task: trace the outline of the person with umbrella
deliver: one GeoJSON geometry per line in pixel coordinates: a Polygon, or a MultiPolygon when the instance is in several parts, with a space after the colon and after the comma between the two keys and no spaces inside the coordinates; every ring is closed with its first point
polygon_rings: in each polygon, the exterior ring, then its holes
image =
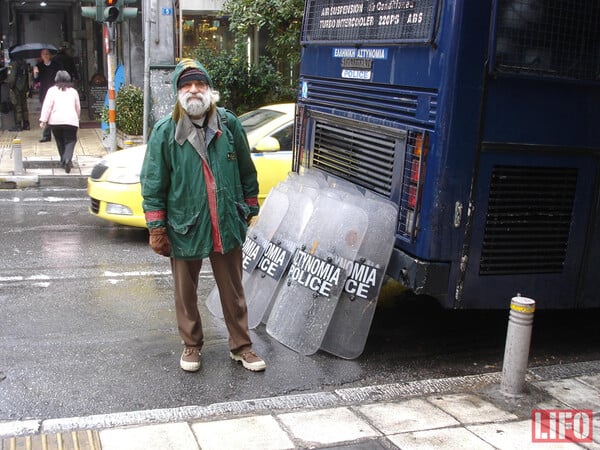
{"type": "MultiPolygon", "coordinates": [[[[34,81],[39,83],[40,86],[39,91],[39,95],[40,103],[43,105],[46,94],[50,88],[54,85],[55,78],[58,71],[62,70],[62,66],[57,62],[52,60],[52,55],[49,49],[46,48],[41,50],[41,61],[36,64],[33,69],[34,81]]],[[[51,139],[51,129],[47,125],[43,130],[43,135],[39,142],[49,142],[51,139]]]]}
{"type": "Polygon", "coordinates": [[[9,52],[10,58],[13,59],[21,58],[26,60],[31,59],[36,59],[40,57],[40,53],[42,49],[47,49],[53,54],[57,53],[57,48],[53,44],[45,43],[41,43],[32,43],[18,44],[10,47],[9,52]]]}
{"type": "Polygon", "coordinates": [[[9,72],[7,80],[9,89],[10,102],[14,105],[15,113],[15,126],[8,131],[16,131],[29,130],[30,128],[27,101],[27,97],[29,89],[29,68],[24,59],[18,56],[17,58],[12,60],[9,68],[9,72]]]}

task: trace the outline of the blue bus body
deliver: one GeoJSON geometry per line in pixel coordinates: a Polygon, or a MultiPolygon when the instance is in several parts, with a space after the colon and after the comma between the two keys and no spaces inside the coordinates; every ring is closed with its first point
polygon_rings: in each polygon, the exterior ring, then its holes
{"type": "Polygon", "coordinates": [[[435,296],[445,308],[505,308],[517,293],[535,299],[539,308],[563,309],[600,307],[600,197],[600,2],[541,0],[307,0],[302,35],[302,53],[293,168],[309,167],[346,180],[399,204],[399,214],[395,245],[387,273],[416,292],[435,296]]]}

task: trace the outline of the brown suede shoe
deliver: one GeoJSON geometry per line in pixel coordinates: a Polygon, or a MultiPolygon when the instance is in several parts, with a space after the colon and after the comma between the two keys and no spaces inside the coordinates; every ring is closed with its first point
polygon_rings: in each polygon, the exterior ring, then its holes
{"type": "Polygon", "coordinates": [[[244,368],[253,371],[261,371],[265,370],[266,366],[265,362],[257,355],[252,350],[248,350],[243,352],[244,353],[236,354],[230,351],[230,357],[235,361],[241,361],[244,368]]]}
{"type": "Polygon", "coordinates": [[[199,348],[195,347],[191,347],[185,346],[180,360],[180,367],[185,371],[191,372],[195,372],[199,370],[201,365],[200,360],[200,352],[199,348]]]}

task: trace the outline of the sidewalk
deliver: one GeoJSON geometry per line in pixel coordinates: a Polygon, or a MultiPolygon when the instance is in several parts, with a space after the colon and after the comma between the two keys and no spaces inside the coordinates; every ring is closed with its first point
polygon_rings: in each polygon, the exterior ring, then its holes
{"type": "Polygon", "coordinates": [[[102,130],[98,128],[89,128],[97,125],[87,119],[87,110],[82,110],[81,117],[81,127],[78,132],[78,141],[74,152],[73,167],[69,175],[59,165],[60,160],[54,139],[49,142],[39,143],[42,132],[39,126],[39,117],[40,109],[38,99],[32,99],[28,104],[30,109],[29,115],[31,126],[29,131],[13,132],[5,130],[0,130],[0,189],[33,187],[40,186],[63,186],[85,188],[88,177],[96,163],[107,153],[102,143],[102,130]],[[23,168],[23,173],[15,173],[14,139],[20,139],[23,168]]]}
{"type": "MultiPolygon", "coordinates": [[[[62,419],[34,420],[0,423],[0,450],[46,448],[122,450],[293,449],[321,448],[352,449],[495,449],[538,448],[548,449],[579,448],[600,449],[600,360],[528,369],[526,394],[515,399],[500,393],[501,373],[342,389],[331,391],[179,408],[131,412],[62,419]],[[568,442],[547,442],[553,433],[542,425],[537,428],[531,424],[533,409],[574,410],[593,410],[593,424],[568,419],[557,424],[556,439],[561,437],[561,425],[566,424],[566,434],[573,433],[573,424],[580,437],[593,436],[593,441],[576,444],[568,442]],[[540,444],[532,439],[542,439],[540,444]]],[[[589,418],[588,412],[577,417],[589,418]]]]}

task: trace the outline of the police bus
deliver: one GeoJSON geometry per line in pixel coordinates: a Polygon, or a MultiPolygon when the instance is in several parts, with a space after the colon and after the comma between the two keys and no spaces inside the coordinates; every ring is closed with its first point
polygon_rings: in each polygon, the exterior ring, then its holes
{"type": "Polygon", "coordinates": [[[600,197],[600,2],[584,0],[306,0],[301,39],[302,49],[293,169],[311,168],[335,179],[341,179],[392,201],[399,207],[394,249],[386,272],[416,292],[435,296],[446,308],[505,308],[516,293],[536,299],[538,308],[566,309],[600,307],[600,197]]]}

